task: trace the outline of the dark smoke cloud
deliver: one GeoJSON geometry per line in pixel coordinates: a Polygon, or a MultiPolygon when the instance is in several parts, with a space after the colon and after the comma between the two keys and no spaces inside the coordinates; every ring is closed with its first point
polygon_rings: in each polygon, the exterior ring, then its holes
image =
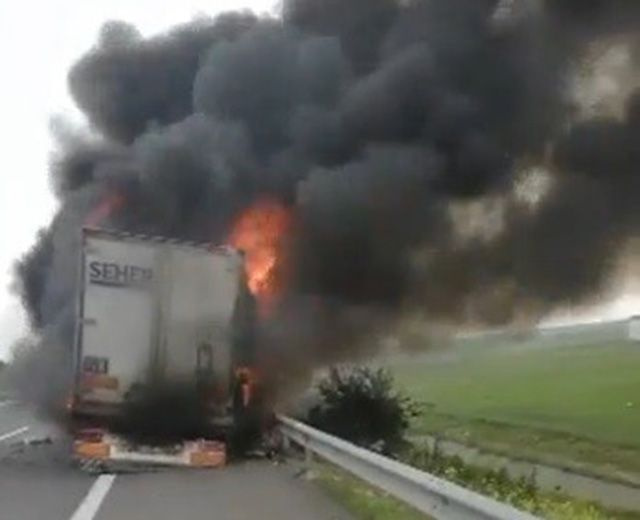
{"type": "Polygon", "coordinates": [[[400,304],[411,282],[408,262],[410,250],[442,231],[444,224],[439,201],[432,192],[443,167],[437,154],[431,149],[415,146],[387,145],[368,149],[363,158],[349,163],[341,168],[312,170],[304,182],[299,183],[298,202],[301,230],[296,249],[300,256],[295,260],[299,268],[297,284],[305,292],[338,298],[342,301],[358,304],[400,304]]]}
{"type": "Polygon", "coordinates": [[[496,0],[287,0],[280,19],[233,13],[184,25],[164,35],[146,39],[125,23],[107,23],[95,46],[69,72],[71,93],[92,126],[92,139],[62,140],[50,172],[62,209],[18,268],[19,289],[34,325],[48,343],[51,329],[56,342],[71,346],[69,312],[74,296],[78,230],[99,204],[115,193],[124,201],[102,225],[189,239],[224,242],[236,215],[259,198],[274,198],[292,209],[296,223],[288,242],[287,283],[282,305],[262,331],[264,343],[301,367],[349,356],[365,343],[362,338],[406,309],[436,320],[505,324],[523,315],[542,316],[560,304],[581,302],[602,288],[611,273],[615,253],[639,228],[634,203],[638,194],[638,103],[635,97],[624,121],[593,120],[577,123],[566,94],[570,69],[582,59],[587,45],[602,35],[638,31],[639,10],[635,2],[549,0],[535,3],[507,23],[495,20],[496,0]],[[503,229],[490,239],[457,239],[450,206],[497,196],[506,202],[503,229]],[[523,163],[548,166],[554,178],[549,192],[532,208],[511,196],[523,163]]]}
{"type": "Polygon", "coordinates": [[[141,40],[136,29],[124,23],[114,22],[105,24],[96,47],[75,65],[69,75],[70,89],[75,101],[92,122],[106,137],[129,143],[152,125],[164,125],[181,120],[192,112],[192,94],[194,78],[198,70],[201,57],[211,46],[223,41],[232,40],[258,23],[254,15],[230,13],[211,21],[204,20],[176,29],[166,36],[147,41],[141,40]]]}
{"type": "Polygon", "coordinates": [[[633,0],[545,0],[544,4],[553,16],[560,19],[572,29],[577,29],[585,35],[589,33],[594,34],[601,31],[614,32],[637,29],[637,23],[640,18],[640,6],[633,0]]]}
{"type": "Polygon", "coordinates": [[[333,36],[338,37],[349,61],[357,72],[368,72],[376,68],[383,39],[392,26],[400,10],[399,2],[392,0],[351,0],[346,10],[344,3],[339,0],[311,1],[307,0],[291,0],[284,3],[283,15],[286,22],[306,33],[333,36]]]}

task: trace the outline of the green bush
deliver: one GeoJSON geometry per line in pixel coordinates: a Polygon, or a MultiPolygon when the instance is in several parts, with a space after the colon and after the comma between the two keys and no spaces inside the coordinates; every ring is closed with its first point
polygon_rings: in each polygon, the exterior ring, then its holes
{"type": "Polygon", "coordinates": [[[392,376],[384,369],[373,370],[364,366],[353,369],[345,369],[333,368],[327,377],[320,381],[317,388],[321,399],[319,404],[311,409],[307,418],[308,423],[319,429],[364,447],[388,454],[396,453],[405,444],[404,437],[410,421],[417,413],[417,407],[410,399],[395,390],[392,376]]]}

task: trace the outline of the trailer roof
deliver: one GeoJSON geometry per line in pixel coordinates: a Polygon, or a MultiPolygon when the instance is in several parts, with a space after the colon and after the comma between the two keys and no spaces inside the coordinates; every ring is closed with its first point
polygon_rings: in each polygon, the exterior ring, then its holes
{"type": "Polygon", "coordinates": [[[227,245],[222,246],[214,244],[210,242],[200,242],[190,241],[167,237],[132,233],[120,230],[103,228],[89,227],[83,227],[82,230],[83,235],[100,236],[117,239],[122,241],[145,242],[150,242],[161,243],[181,247],[185,247],[199,249],[214,253],[221,253],[227,255],[243,255],[242,251],[227,245]]]}

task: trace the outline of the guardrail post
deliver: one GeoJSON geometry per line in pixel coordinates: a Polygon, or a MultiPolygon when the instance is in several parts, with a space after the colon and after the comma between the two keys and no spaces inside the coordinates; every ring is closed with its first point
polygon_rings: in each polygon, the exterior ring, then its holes
{"type": "Polygon", "coordinates": [[[309,446],[309,437],[305,435],[304,440],[304,444],[303,448],[304,450],[304,466],[306,474],[309,479],[311,476],[314,457],[313,459],[313,452],[309,446]]]}
{"type": "Polygon", "coordinates": [[[313,454],[311,450],[305,444],[305,465],[307,469],[311,469],[311,466],[313,462],[313,454]]]}
{"type": "Polygon", "coordinates": [[[285,435],[282,438],[281,444],[281,448],[283,453],[286,454],[290,453],[291,443],[289,437],[285,435]]]}

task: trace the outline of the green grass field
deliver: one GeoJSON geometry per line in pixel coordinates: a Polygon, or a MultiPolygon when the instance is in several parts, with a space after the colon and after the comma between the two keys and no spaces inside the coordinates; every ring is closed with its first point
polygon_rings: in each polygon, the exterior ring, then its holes
{"type": "Polygon", "coordinates": [[[407,393],[425,405],[424,414],[415,422],[412,434],[441,433],[451,438],[531,459],[557,464],[580,465],[585,469],[621,478],[628,477],[623,473],[636,473],[640,481],[640,345],[619,340],[589,345],[564,344],[554,347],[547,342],[541,347],[534,343],[494,346],[477,344],[454,348],[445,355],[399,360],[390,364],[398,383],[407,393]]]}

